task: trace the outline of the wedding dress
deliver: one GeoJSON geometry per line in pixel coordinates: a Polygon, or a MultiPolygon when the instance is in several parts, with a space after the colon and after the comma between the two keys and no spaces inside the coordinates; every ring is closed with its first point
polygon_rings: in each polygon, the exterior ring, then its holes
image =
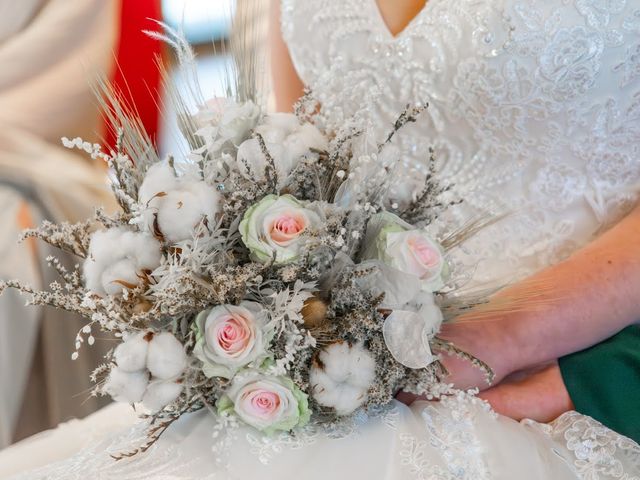
{"type": "MultiPolygon", "coordinates": [[[[473,281],[512,281],[560,260],[617,221],[637,201],[640,173],[640,4],[634,0],[430,0],[418,16],[395,38],[388,32],[374,0],[282,0],[282,29],[298,72],[320,102],[324,121],[336,127],[354,116],[384,136],[406,103],[426,102],[430,105],[419,121],[400,132],[395,144],[405,163],[393,173],[398,176],[397,187],[389,193],[391,202],[405,202],[420,186],[430,145],[435,147],[439,175],[464,201],[439,221],[446,228],[478,213],[515,212],[470,243],[460,261],[479,266],[473,281]]],[[[325,432],[311,426],[296,436],[263,437],[252,430],[241,430],[220,453],[211,452],[214,419],[204,410],[179,419],[147,453],[115,462],[108,455],[121,452],[144,432],[127,406],[112,406],[83,421],[68,424],[0,453],[0,472],[23,472],[14,479],[289,479],[562,479],[640,479],[640,445],[573,411],[547,425],[529,421],[517,422],[494,414],[484,402],[463,393],[440,402],[415,402],[410,408],[396,402],[373,418],[359,418],[339,431],[325,432]],[[34,471],[25,469],[47,463],[34,471]]]]}

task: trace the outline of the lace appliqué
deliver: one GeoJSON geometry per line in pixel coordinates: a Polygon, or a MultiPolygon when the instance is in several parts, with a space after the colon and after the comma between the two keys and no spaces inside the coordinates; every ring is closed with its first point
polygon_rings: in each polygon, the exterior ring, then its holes
{"type": "Polygon", "coordinates": [[[421,409],[420,413],[425,429],[424,434],[418,437],[404,433],[399,436],[403,446],[400,452],[401,464],[418,480],[487,480],[491,478],[485,459],[485,451],[475,433],[475,420],[478,413],[494,415],[488,404],[475,396],[459,391],[456,395],[443,397],[438,404],[430,404],[421,409]],[[430,451],[436,451],[443,464],[436,464],[425,454],[430,451]]]}
{"type": "Polygon", "coordinates": [[[591,418],[582,415],[576,412],[570,412],[563,415],[549,425],[547,433],[552,439],[564,441],[566,447],[574,456],[573,465],[576,472],[583,480],[599,480],[610,479],[639,480],[640,476],[632,476],[627,472],[640,472],[640,446],[631,440],[617,434],[591,418]]]}

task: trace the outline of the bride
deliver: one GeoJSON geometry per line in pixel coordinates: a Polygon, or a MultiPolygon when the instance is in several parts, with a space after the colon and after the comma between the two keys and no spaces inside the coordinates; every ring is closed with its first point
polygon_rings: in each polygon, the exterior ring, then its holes
{"type": "MultiPolygon", "coordinates": [[[[223,458],[212,452],[212,421],[204,410],[181,418],[147,453],[115,462],[108,456],[145,432],[133,424],[134,415],[126,405],[111,406],[83,421],[68,424],[0,453],[0,474],[18,473],[21,479],[211,479],[259,478],[348,479],[640,479],[640,447],[632,440],[573,410],[570,403],[591,405],[589,386],[600,392],[615,392],[603,400],[591,395],[599,419],[638,439],[639,346],[638,335],[640,276],[640,211],[636,205],[640,179],[640,68],[637,39],[640,28],[640,11],[633,1],[561,0],[423,0],[327,0],[321,1],[283,0],[274,12],[273,67],[278,108],[290,109],[306,83],[321,103],[321,119],[330,127],[355,116],[382,135],[406,103],[429,101],[430,107],[417,123],[401,131],[394,146],[403,163],[389,201],[404,202],[420,188],[424,174],[414,161],[434,146],[438,160],[438,173],[465,201],[440,219],[441,229],[481,213],[515,212],[474,239],[456,261],[475,266],[474,282],[513,285],[508,289],[521,293],[535,285],[553,285],[527,294],[531,304],[488,321],[465,315],[447,327],[442,336],[489,363],[503,382],[480,394],[505,415],[496,414],[484,400],[463,393],[439,402],[395,402],[377,418],[360,419],[343,432],[309,431],[297,437],[262,437],[248,430],[230,441],[223,458]],[[621,331],[614,339],[576,356],[562,357],[597,343],[621,331]],[[562,292],[551,299],[547,291],[562,292]]],[[[487,388],[482,378],[463,360],[443,358],[457,386],[487,388]]]]}

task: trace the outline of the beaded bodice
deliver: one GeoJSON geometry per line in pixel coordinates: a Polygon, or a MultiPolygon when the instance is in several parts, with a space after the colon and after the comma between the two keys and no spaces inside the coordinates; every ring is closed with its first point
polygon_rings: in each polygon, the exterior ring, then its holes
{"type": "Polygon", "coordinates": [[[392,37],[374,0],[282,0],[282,29],[297,71],[321,104],[325,122],[336,127],[355,116],[360,123],[367,121],[378,136],[382,138],[406,103],[429,102],[430,106],[417,123],[402,130],[395,141],[401,161],[393,194],[402,202],[421,190],[430,145],[436,149],[437,174],[464,202],[450,209],[447,222],[459,222],[482,213],[512,213],[466,245],[473,261],[488,261],[479,271],[481,280],[502,280],[525,275],[562,259],[616,221],[635,204],[640,178],[640,3],[636,0],[431,0],[401,33],[392,37]]]}

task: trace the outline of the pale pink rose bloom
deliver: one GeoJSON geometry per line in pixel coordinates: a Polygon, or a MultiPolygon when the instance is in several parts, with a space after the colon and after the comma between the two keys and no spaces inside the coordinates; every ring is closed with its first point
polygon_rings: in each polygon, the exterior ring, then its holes
{"type": "Polygon", "coordinates": [[[279,245],[285,246],[298,237],[307,229],[308,220],[305,215],[299,212],[282,212],[279,215],[272,219],[267,219],[271,224],[267,230],[272,240],[279,245]]]}
{"type": "Polygon", "coordinates": [[[237,357],[245,353],[247,349],[252,346],[255,340],[255,329],[252,316],[247,315],[240,309],[234,309],[233,312],[226,313],[217,318],[216,322],[205,330],[206,344],[218,352],[230,357],[237,357]]]}
{"type": "Polygon", "coordinates": [[[254,337],[254,332],[247,322],[247,319],[240,315],[236,314],[235,316],[231,315],[227,315],[222,321],[214,326],[207,334],[209,342],[218,344],[222,350],[230,356],[236,356],[247,348],[251,343],[254,337]],[[210,338],[215,335],[215,340],[210,338]]]}
{"type": "Polygon", "coordinates": [[[423,280],[428,281],[441,274],[443,263],[443,257],[436,244],[424,236],[417,232],[395,232],[387,234],[387,249],[386,253],[391,259],[391,265],[404,272],[418,277],[423,280]]]}
{"type": "Polygon", "coordinates": [[[240,407],[249,415],[260,418],[264,420],[271,420],[280,412],[281,400],[278,394],[274,392],[260,388],[244,392],[240,400],[240,407]]]}
{"type": "Polygon", "coordinates": [[[412,237],[407,240],[407,243],[411,251],[421,267],[427,272],[439,266],[441,259],[441,255],[437,248],[422,237],[418,236],[416,237],[412,237]]]}
{"type": "Polygon", "coordinates": [[[261,358],[266,356],[266,344],[269,340],[268,334],[265,330],[265,312],[261,305],[254,302],[242,302],[240,306],[228,305],[220,305],[200,313],[196,318],[196,325],[201,336],[194,350],[195,355],[203,362],[203,371],[209,377],[218,377],[231,378],[237,370],[261,358]]]}

